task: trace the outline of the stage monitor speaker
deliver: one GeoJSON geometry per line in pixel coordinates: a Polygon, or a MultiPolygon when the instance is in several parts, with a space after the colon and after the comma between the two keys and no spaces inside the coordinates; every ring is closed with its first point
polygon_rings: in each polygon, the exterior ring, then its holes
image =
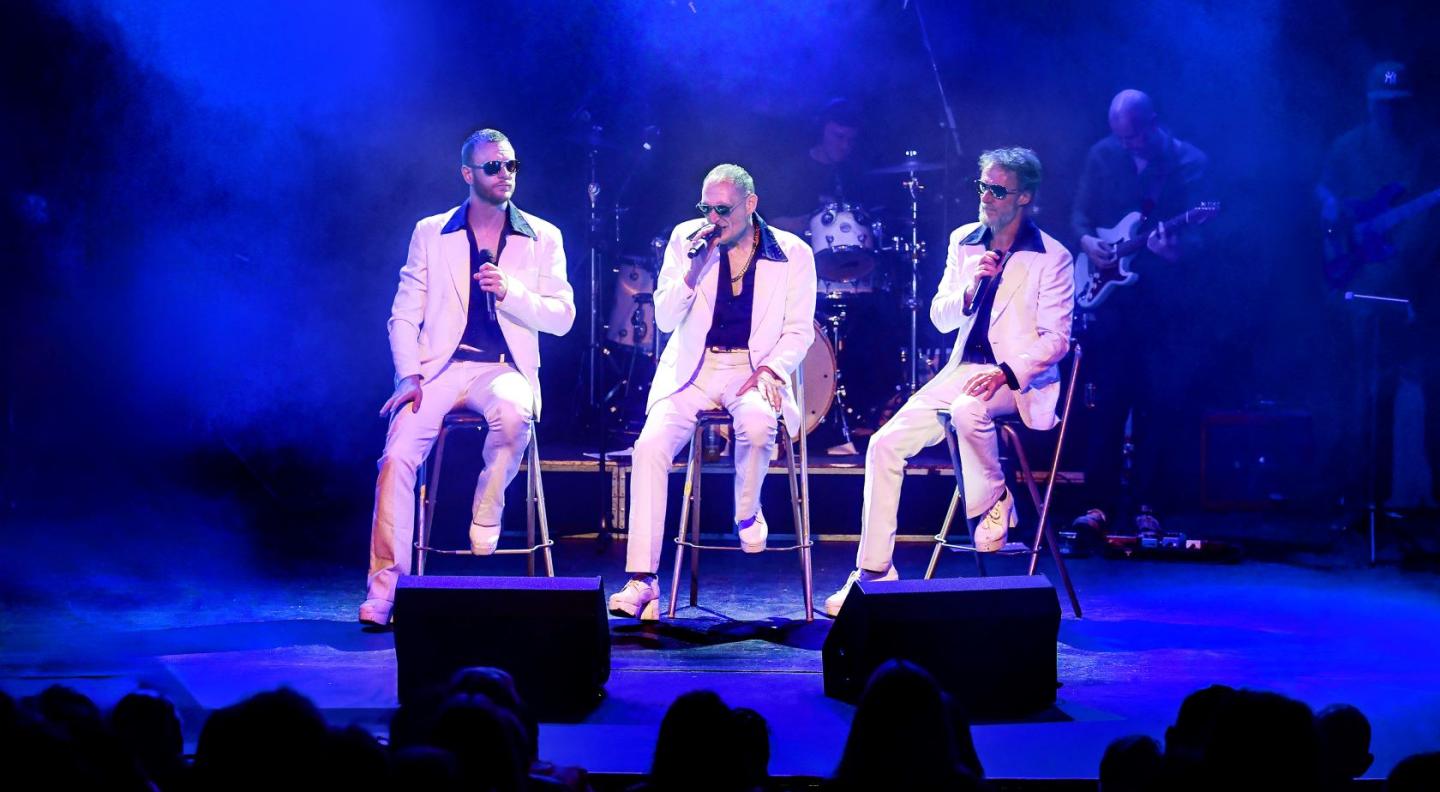
{"type": "Polygon", "coordinates": [[[926,669],[946,692],[962,701],[972,715],[986,717],[1024,715],[1042,710],[1054,704],[1058,685],[1056,648],[1061,614],[1055,588],[1042,576],[1000,576],[928,580],[858,582],[853,586],[823,645],[824,688],[826,695],[853,703],[858,701],[872,672],[888,659],[906,659],[926,669]]]}
{"type": "Polygon", "coordinates": [[[561,719],[582,715],[597,705],[610,674],[611,644],[601,579],[597,577],[495,577],[403,576],[399,582],[393,609],[399,697],[402,705],[442,690],[456,670],[472,666],[493,666],[512,674],[522,698],[541,719],[561,719]]]}

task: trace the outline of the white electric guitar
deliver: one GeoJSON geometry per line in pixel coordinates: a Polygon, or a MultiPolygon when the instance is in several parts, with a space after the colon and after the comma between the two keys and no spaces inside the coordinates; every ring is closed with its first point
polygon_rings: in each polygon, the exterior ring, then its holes
{"type": "MultiPolygon", "coordinates": [[[[1113,245],[1116,255],[1116,266],[1105,268],[1092,265],[1086,254],[1082,253],[1075,260],[1076,291],[1075,302],[1081,309],[1091,309],[1103,303],[1116,289],[1131,285],[1139,279],[1139,273],[1131,272],[1129,265],[1146,246],[1149,234],[1134,235],[1145,219],[1139,212],[1130,212],[1114,227],[1097,229],[1095,236],[1113,245]]],[[[1206,202],[1163,222],[1168,230],[1176,230],[1183,226],[1202,224],[1219,212],[1219,202],[1206,202]]]]}

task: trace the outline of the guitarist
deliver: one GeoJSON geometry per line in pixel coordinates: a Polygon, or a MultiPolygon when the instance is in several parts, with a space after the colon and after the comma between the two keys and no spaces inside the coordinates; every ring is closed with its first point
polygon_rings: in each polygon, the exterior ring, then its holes
{"type": "MultiPolygon", "coordinates": [[[[1440,501],[1440,360],[1433,348],[1440,334],[1440,239],[1433,227],[1440,210],[1433,208],[1403,220],[1384,234],[1384,252],[1360,239],[1353,253],[1359,257],[1336,285],[1342,290],[1410,299],[1413,311],[1364,311],[1348,305],[1345,311],[1351,348],[1341,358],[1357,367],[1375,365],[1375,376],[1353,376],[1348,415],[1365,415],[1363,390],[1375,387],[1375,444],[1365,455],[1345,457],[1365,459],[1369,451],[1376,453],[1376,497],[1381,503],[1404,487],[1393,487],[1393,436],[1395,398],[1401,379],[1417,381],[1424,400],[1424,444],[1432,478],[1418,486],[1440,501]]],[[[1342,134],[1330,147],[1317,191],[1322,220],[1326,226],[1343,228],[1364,221],[1440,187],[1440,144],[1421,112],[1409,69],[1402,63],[1389,61],[1375,64],[1367,78],[1368,121],[1342,134]]],[[[1346,438],[1348,445],[1361,443],[1359,436],[1346,438]]]]}
{"type": "Polygon", "coordinates": [[[1080,315],[1077,325],[1085,353],[1076,394],[1086,409],[1076,411],[1086,437],[1085,477],[1089,496],[1119,530],[1140,505],[1136,522],[1152,530],[1159,528],[1149,507],[1159,495],[1157,469],[1158,451],[1163,448],[1171,455],[1175,446],[1161,432],[1178,434],[1178,422],[1162,412],[1173,408],[1178,387],[1159,384],[1156,379],[1175,369],[1176,346],[1183,337],[1176,307],[1187,303],[1174,297],[1183,292],[1177,282],[1184,272],[1177,265],[1195,245],[1156,221],[1179,214],[1195,204],[1206,169],[1206,155],[1195,146],[1177,138],[1161,125],[1149,95],[1131,88],[1118,93],[1109,105],[1108,120],[1111,133],[1089,149],[1072,212],[1072,229],[1092,267],[1109,268],[1119,266],[1113,245],[1098,238],[1097,229],[1112,227],[1128,214],[1137,211],[1147,219],[1137,233],[1148,234],[1146,245],[1129,265],[1142,275],[1133,285],[1118,289],[1104,303],[1080,315]]]}

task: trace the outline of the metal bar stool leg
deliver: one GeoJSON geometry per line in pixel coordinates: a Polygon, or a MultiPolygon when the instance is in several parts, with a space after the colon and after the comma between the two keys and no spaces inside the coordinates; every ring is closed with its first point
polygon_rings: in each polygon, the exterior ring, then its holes
{"type": "Polygon", "coordinates": [[[541,457],[534,425],[532,423],[530,442],[530,465],[533,477],[534,499],[531,506],[537,514],[545,569],[547,578],[555,576],[546,502],[541,473],[541,457]]]}
{"type": "MultiPolygon", "coordinates": [[[[968,517],[968,505],[964,498],[963,468],[961,464],[958,448],[958,439],[951,419],[948,413],[941,413],[940,417],[952,463],[953,473],[956,483],[956,497],[958,497],[958,515],[966,529],[967,539],[973,546],[974,540],[974,527],[968,517]]],[[[984,576],[986,572],[982,553],[973,552],[978,574],[984,576]]]]}
{"type": "MultiPolygon", "coordinates": [[[[691,497],[700,446],[698,439],[699,434],[698,427],[686,458],[686,472],[682,497],[682,509],[678,524],[678,535],[682,537],[686,531],[691,507],[691,497]]],[[[672,581],[667,617],[671,619],[675,618],[683,557],[685,546],[677,544],[675,552],[672,581]]]]}
{"type": "Polygon", "coordinates": [[[802,497],[795,457],[795,447],[782,417],[777,423],[777,431],[784,442],[784,455],[786,460],[787,476],[791,497],[792,513],[798,545],[800,546],[800,557],[802,581],[802,594],[806,621],[813,621],[813,591],[811,585],[811,572],[805,555],[806,543],[802,497]]]}
{"type": "Polygon", "coordinates": [[[533,452],[534,444],[534,434],[531,430],[526,452],[527,457],[526,486],[526,546],[531,549],[526,555],[527,575],[533,577],[535,573],[535,569],[536,499],[536,491],[535,484],[538,471],[536,463],[536,456],[533,452]]]}
{"type": "Polygon", "coordinates": [[[696,432],[692,439],[694,450],[692,455],[694,474],[694,483],[691,492],[692,504],[690,516],[691,547],[689,549],[689,603],[692,608],[698,606],[698,596],[699,584],[698,567],[700,559],[701,509],[702,502],[703,468],[704,461],[702,452],[703,442],[701,425],[697,423],[696,432]]]}
{"type": "Polygon", "coordinates": [[[1027,487],[1037,514],[1041,512],[1043,504],[1032,469],[1029,464],[1027,456],[1023,448],[1019,434],[1012,426],[1005,424],[1000,427],[1001,433],[1007,443],[1015,453],[1017,462],[1020,468],[1021,476],[1027,487]]]}
{"type": "Polygon", "coordinates": [[[418,541],[414,542],[415,566],[417,575],[423,576],[425,572],[428,545],[427,524],[427,518],[429,511],[427,500],[429,492],[429,462],[428,458],[422,460],[417,471],[418,492],[417,497],[416,533],[418,541]]]}
{"type": "MultiPolygon", "coordinates": [[[[431,533],[433,525],[435,505],[437,501],[445,447],[451,428],[442,426],[434,450],[434,462],[427,476],[427,485],[422,496],[423,504],[423,522],[421,526],[421,538],[418,553],[420,560],[419,574],[423,575],[424,563],[431,540],[431,533]]],[[[427,464],[430,460],[424,460],[421,465],[427,464]]]]}
{"type": "MultiPolygon", "coordinates": [[[[1074,399],[1074,390],[1083,353],[1080,344],[1075,344],[1072,351],[1073,357],[1070,380],[1065,396],[1065,403],[1060,420],[1054,458],[1049,473],[1044,501],[1039,518],[1040,524],[1036,539],[1037,543],[1042,534],[1050,547],[1052,556],[1067,592],[1075,618],[1082,618],[1080,603],[1049,521],[1049,511],[1068,428],[1068,422],[1074,399]]],[[[1034,574],[1038,560],[1038,547],[1032,547],[1030,574],[1034,574]]]]}
{"type": "Polygon", "coordinates": [[[949,533],[960,502],[960,496],[958,491],[954,491],[947,510],[940,532],[934,537],[935,545],[923,579],[927,580],[932,579],[949,533]]]}

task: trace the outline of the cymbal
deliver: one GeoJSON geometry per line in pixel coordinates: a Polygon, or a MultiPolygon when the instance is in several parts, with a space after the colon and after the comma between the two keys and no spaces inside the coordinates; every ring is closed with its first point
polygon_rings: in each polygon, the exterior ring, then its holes
{"type": "Polygon", "coordinates": [[[911,159],[896,164],[870,170],[868,173],[873,175],[896,174],[907,174],[913,172],[919,172],[943,170],[946,165],[942,162],[934,162],[911,159]]]}

